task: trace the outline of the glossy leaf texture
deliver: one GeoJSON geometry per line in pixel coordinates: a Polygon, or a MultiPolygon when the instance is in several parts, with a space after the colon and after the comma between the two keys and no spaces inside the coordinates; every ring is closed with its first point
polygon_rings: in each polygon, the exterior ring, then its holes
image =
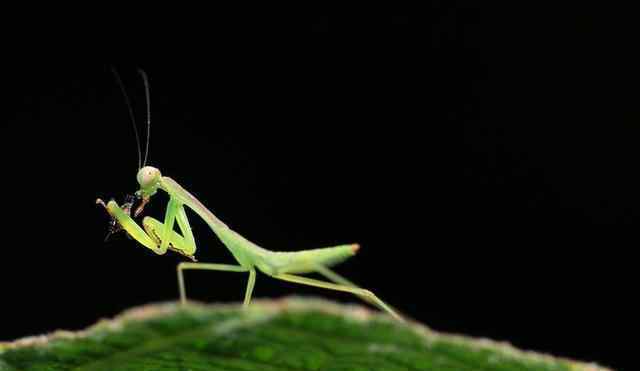
{"type": "Polygon", "coordinates": [[[400,323],[360,306],[342,305],[318,299],[300,298],[286,298],[278,300],[256,300],[247,311],[236,305],[207,305],[195,304],[182,308],[175,303],[155,304],[132,309],[112,320],[104,320],[86,330],[77,333],[59,332],[45,336],[22,339],[12,343],[0,344],[0,371],[103,371],[223,370],[227,371],[386,370],[392,371],[411,370],[472,370],[521,371],[606,370],[601,367],[518,350],[507,344],[437,333],[417,323],[400,323]]]}

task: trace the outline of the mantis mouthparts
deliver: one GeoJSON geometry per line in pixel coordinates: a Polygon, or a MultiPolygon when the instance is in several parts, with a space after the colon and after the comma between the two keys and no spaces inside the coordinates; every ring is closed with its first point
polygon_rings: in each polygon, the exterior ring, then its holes
{"type": "Polygon", "coordinates": [[[145,198],[142,198],[142,200],[140,204],[136,209],[134,213],[134,217],[138,217],[138,215],[142,213],[146,205],[150,200],[149,196],[145,198]]]}

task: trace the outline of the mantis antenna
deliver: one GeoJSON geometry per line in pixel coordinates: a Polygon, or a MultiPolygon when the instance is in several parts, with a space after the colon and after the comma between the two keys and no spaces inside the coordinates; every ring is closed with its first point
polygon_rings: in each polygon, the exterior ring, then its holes
{"type": "MultiPolygon", "coordinates": [[[[145,150],[145,154],[142,166],[146,166],[149,151],[150,137],[150,126],[151,122],[150,115],[151,114],[150,107],[150,91],[148,79],[147,75],[142,69],[138,69],[138,73],[142,76],[144,82],[145,88],[145,93],[147,105],[146,106],[147,110],[146,114],[147,124],[147,129],[145,150]]],[[[138,149],[140,151],[139,146],[138,149]]],[[[139,145],[139,141],[138,144],[139,145]]]]}
{"type": "MultiPolygon", "coordinates": [[[[142,160],[140,141],[139,135],[133,112],[128,95],[120,77],[116,69],[112,65],[112,71],[117,81],[125,100],[128,110],[129,115],[133,128],[136,142],[137,146],[138,160],[138,170],[141,168],[142,160]]],[[[147,88],[147,98],[148,96],[148,88],[146,79],[146,75],[142,71],[143,77],[145,80],[145,85],[147,88]]],[[[147,151],[148,149],[148,136],[147,138],[147,151]]],[[[145,155],[145,163],[146,161],[146,153],[145,155]]]]}

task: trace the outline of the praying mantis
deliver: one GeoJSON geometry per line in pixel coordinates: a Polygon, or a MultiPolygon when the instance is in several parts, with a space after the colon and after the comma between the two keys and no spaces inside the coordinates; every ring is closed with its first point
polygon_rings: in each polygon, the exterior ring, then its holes
{"type": "Polygon", "coordinates": [[[247,307],[250,303],[255,283],[257,270],[276,279],[294,283],[350,293],[386,312],[394,318],[403,321],[402,317],[390,306],[376,296],[373,292],[359,287],[329,268],[355,255],[359,248],[359,244],[347,244],[329,247],[289,252],[272,251],[261,247],[239,234],[220,220],[193,195],[172,178],[163,175],[158,168],[146,165],[149,148],[150,122],[150,98],[148,77],[144,71],[138,70],[144,82],[147,105],[147,139],[144,159],[142,163],[139,138],[129,99],[118,74],[113,70],[125,98],[138,143],[138,171],[136,176],[139,188],[135,193],[136,198],[142,202],[134,211],[134,218],[141,214],[145,206],[158,191],[164,191],[169,197],[163,222],[147,215],[142,219],[142,229],[130,215],[135,200],[131,199],[120,206],[113,200],[106,203],[98,198],[95,202],[104,207],[113,220],[110,234],[122,229],[140,244],[159,255],[164,255],[169,249],[193,261],[179,263],[177,269],[180,303],[186,304],[186,295],[184,277],[184,270],[203,270],[248,273],[248,281],[245,292],[243,307],[247,307]],[[196,252],[196,243],[185,209],[189,209],[204,220],[237,261],[236,265],[226,264],[198,263],[194,256],[196,252]],[[327,281],[301,276],[310,273],[316,273],[324,277],[327,281]],[[181,233],[174,230],[176,222],[181,233]]]}

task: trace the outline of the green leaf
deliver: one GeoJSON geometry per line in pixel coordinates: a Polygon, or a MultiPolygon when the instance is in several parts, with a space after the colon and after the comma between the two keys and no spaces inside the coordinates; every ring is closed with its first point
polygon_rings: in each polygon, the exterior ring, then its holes
{"type": "Polygon", "coordinates": [[[128,311],[114,320],[105,320],[80,333],[59,332],[46,336],[23,339],[12,343],[0,344],[0,371],[75,371],[216,370],[237,371],[350,370],[447,370],[516,371],[606,370],[600,367],[517,350],[507,344],[436,333],[417,323],[403,324],[359,306],[348,306],[315,299],[288,298],[274,301],[255,300],[247,311],[236,305],[191,305],[183,309],[173,303],[144,306],[128,311]]]}

